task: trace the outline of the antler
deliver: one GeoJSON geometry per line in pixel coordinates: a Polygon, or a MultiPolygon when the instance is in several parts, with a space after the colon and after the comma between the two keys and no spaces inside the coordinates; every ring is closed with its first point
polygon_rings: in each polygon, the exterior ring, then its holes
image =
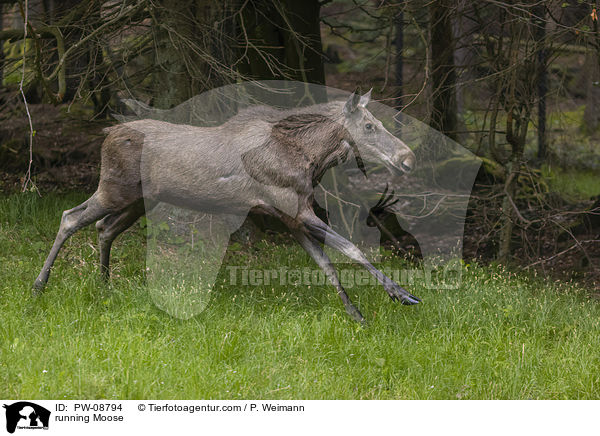
{"type": "Polygon", "coordinates": [[[395,193],[393,189],[388,195],[389,186],[386,182],[386,186],[378,202],[371,208],[371,212],[375,212],[382,211],[392,206],[398,202],[399,198],[394,199],[395,193]]]}

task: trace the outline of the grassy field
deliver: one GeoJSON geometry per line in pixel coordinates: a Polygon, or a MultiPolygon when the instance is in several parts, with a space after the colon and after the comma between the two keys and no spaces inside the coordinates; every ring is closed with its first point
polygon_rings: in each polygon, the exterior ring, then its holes
{"type": "Polygon", "coordinates": [[[584,201],[596,196],[600,195],[600,178],[597,171],[589,170],[565,171],[558,168],[551,168],[548,166],[542,166],[542,175],[549,187],[550,191],[555,192],[559,192],[563,197],[572,201],[584,201]]]}
{"type": "MultiPolygon", "coordinates": [[[[144,237],[139,225],[118,240],[113,251],[113,279],[109,285],[99,280],[95,230],[91,227],[73,237],[59,257],[44,296],[32,297],[29,290],[52,243],[62,210],[76,205],[86,197],[78,192],[66,196],[22,194],[0,197],[0,398],[57,399],[61,398],[158,399],[227,399],[250,398],[281,399],[460,399],[600,398],[600,305],[575,286],[550,282],[545,279],[511,273],[505,269],[464,265],[462,289],[454,291],[429,290],[417,283],[410,290],[424,300],[420,306],[407,307],[392,303],[380,287],[352,288],[350,294],[370,323],[364,328],[349,320],[332,287],[271,286],[255,287],[225,286],[215,294],[206,311],[186,321],[173,318],[156,308],[144,287],[144,237]]],[[[294,247],[264,243],[228,254],[227,263],[265,268],[312,266],[310,259],[294,247]]],[[[400,259],[388,257],[384,264],[399,267],[400,259]]],[[[228,275],[224,270],[220,277],[225,284],[228,275]]]]}

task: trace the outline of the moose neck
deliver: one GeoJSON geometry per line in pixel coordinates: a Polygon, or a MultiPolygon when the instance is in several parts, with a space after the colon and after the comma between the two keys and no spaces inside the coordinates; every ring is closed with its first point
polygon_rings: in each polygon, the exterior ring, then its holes
{"type": "Polygon", "coordinates": [[[308,113],[290,116],[278,122],[274,127],[274,133],[280,141],[290,142],[293,147],[304,156],[308,164],[308,169],[313,180],[318,182],[326,170],[336,165],[339,160],[345,160],[350,149],[343,144],[351,142],[350,135],[341,123],[341,121],[325,115],[308,113]]]}

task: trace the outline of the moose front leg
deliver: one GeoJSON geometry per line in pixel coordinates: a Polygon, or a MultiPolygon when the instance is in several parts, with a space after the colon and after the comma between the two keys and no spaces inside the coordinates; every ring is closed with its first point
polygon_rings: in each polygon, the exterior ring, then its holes
{"type": "Polygon", "coordinates": [[[357,322],[364,323],[365,319],[364,318],[358,309],[352,302],[342,286],[340,282],[336,271],[327,255],[323,251],[318,241],[311,236],[299,231],[294,231],[293,234],[300,244],[314,260],[325,273],[332,285],[336,288],[348,314],[357,322]]]}
{"type": "Polygon", "coordinates": [[[347,240],[337,233],[315,215],[313,211],[307,211],[298,217],[310,235],[327,245],[337,250],[354,261],[359,263],[377,279],[381,283],[388,294],[394,301],[400,300],[402,304],[409,305],[418,304],[421,300],[417,297],[411,294],[380,271],[371,264],[363,253],[351,242],[347,240]]]}

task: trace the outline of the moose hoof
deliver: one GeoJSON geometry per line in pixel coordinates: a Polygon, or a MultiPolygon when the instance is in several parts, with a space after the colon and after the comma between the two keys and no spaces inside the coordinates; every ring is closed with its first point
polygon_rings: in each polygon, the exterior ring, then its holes
{"type": "Polygon", "coordinates": [[[401,298],[401,304],[406,305],[414,305],[419,303],[420,301],[421,303],[421,299],[411,294],[409,294],[401,298]]]}
{"type": "Polygon", "coordinates": [[[392,285],[386,288],[386,290],[393,301],[400,301],[404,305],[412,305],[417,304],[422,301],[417,297],[409,293],[404,288],[394,283],[392,285]]]}
{"type": "Polygon", "coordinates": [[[351,318],[355,321],[360,323],[363,324],[365,323],[365,319],[357,308],[353,306],[346,308],[346,311],[351,318]]]}
{"type": "Polygon", "coordinates": [[[36,279],[32,287],[32,290],[34,295],[38,295],[41,294],[46,284],[45,282],[39,279],[36,279]]]}

